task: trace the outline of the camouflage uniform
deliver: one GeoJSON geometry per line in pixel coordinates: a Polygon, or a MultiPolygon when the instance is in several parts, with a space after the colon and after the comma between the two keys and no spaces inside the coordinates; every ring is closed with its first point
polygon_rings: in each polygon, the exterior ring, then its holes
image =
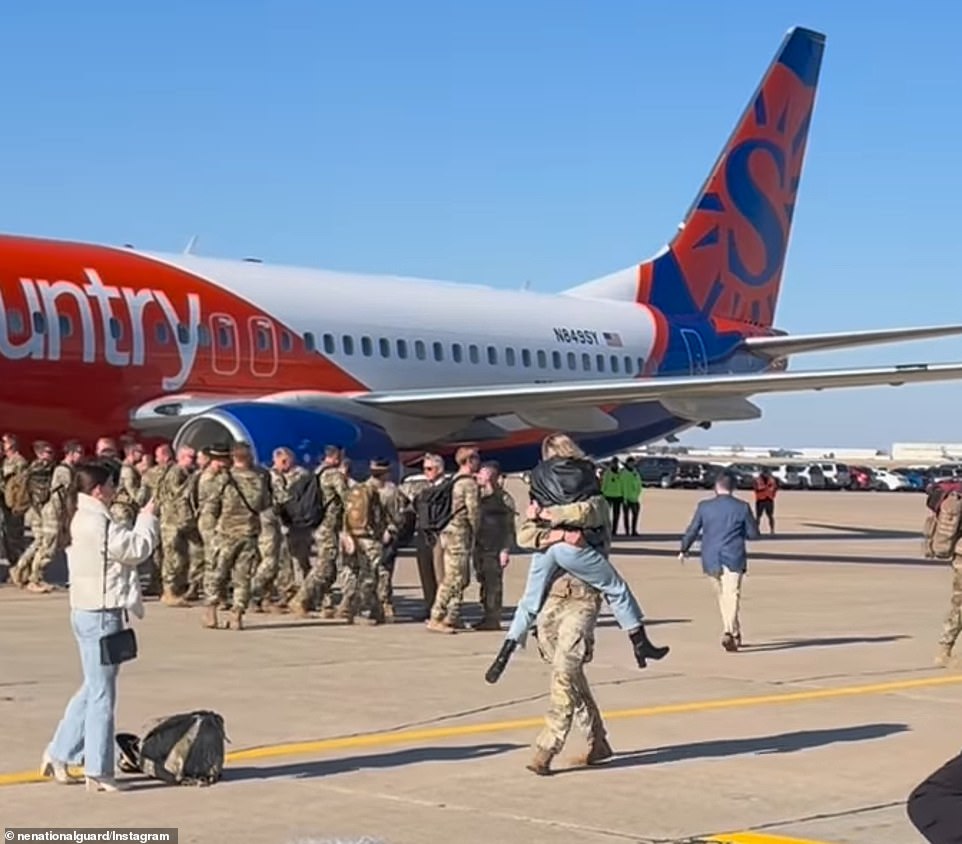
{"type": "Polygon", "coordinates": [[[209,466],[200,472],[193,473],[189,498],[196,514],[198,531],[202,541],[204,558],[204,576],[205,590],[208,577],[216,570],[217,552],[217,522],[220,515],[221,505],[220,497],[223,471],[218,471],[209,466]]]}
{"type": "Polygon", "coordinates": [[[257,469],[263,476],[267,492],[266,507],[260,512],[260,531],[258,541],[258,551],[260,560],[252,580],[252,590],[255,605],[259,607],[263,599],[270,598],[278,578],[280,570],[282,540],[281,527],[278,511],[280,504],[278,493],[283,494],[279,473],[274,470],[266,471],[257,469]]]}
{"type": "Polygon", "coordinates": [[[455,480],[452,492],[452,519],[438,536],[443,556],[443,577],[431,613],[432,623],[442,623],[455,627],[459,624],[463,593],[469,574],[470,559],[474,550],[480,521],[478,484],[472,476],[460,476],[455,480]]]}
{"type": "Polygon", "coordinates": [[[139,473],[135,467],[128,463],[122,463],[120,470],[120,476],[115,497],[110,509],[110,513],[116,521],[128,529],[132,528],[140,508],[141,486],[141,479],[139,473]]]}
{"type": "Polygon", "coordinates": [[[480,600],[483,610],[481,626],[500,629],[500,620],[503,607],[503,571],[500,560],[501,552],[511,550],[514,546],[516,507],[512,496],[505,490],[496,486],[491,493],[482,493],[480,497],[480,526],[478,531],[475,564],[476,577],[480,585],[480,600]]]}
{"type": "Polygon", "coordinates": [[[947,660],[951,654],[955,644],[962,630],[962,556],[957,554],[952,560],[953,574],[952,591],[949,611],[945,619],[942,636],[939,642],[942,654],[942,659],[947,660]]]}
{"type": "MultiPolygon", "coordinates": [[[[540,657],[552,667],[549,695],[549,708],[545,718],[545,726],[535,741],[536,757],[528,767],[537,773],[547,773],[551,758],[562,749],[574,719],[587,739],[590,749],[585,761],[599,760],[611,755],[602,718],[585,676],[584,667],[593,657],[594,633],[601,606],[601,593],[576,577],[561,570],[551,584],[544,604],[537,617],[537,640],[540,657]]],[[[609,552],[612,531],[609,511],[604,499],[598,495],[588,501],[551,508],[554,523],[573,528],[592,529],[603,553],[609,552]]],[[[517,536],[520,547],[544,550],[551,545],[548,537],[554,528],[544,522],[525,519],[517,536]]]]}
{"type": "Polygon", "coordinates": [[[32,540],[30,544],[21,555],[11,574],[11,580],[22,586],[29,582],[32,573],[35,558],[50,560],[55,552],[57,539],[60,531],[59,523],[48,518],[45,524],[42,511],[49,499],[52,487],[53,463],[34,459],[27,468],[30,505],[24,516],[24,523],[31,532],[32,540]]]}
{"type": "MultiPolygon", "coordinates": [[[[169,463],[165,466],[155,465],[149,468],[142,476],[138,506],[142,507],[152,498],[157,498],[160,484],[162,480],[175,464],[169,463]]],[[[163,544],[161,543],[155,550],[149,561],[152,574],[156,579],[156,572],[163,572],[163,544]]],[[[158,518],[162,519],[162,510],[159,500],[155,502],[157,508],[155,512],[158,518]]]]}
{"type": "Polygon", "coordinates": [[[246,609],[250,598],[251,576],[258,563],[258,538],[260,527],[260,514],[269,499],[264,472],[251,468],[234,468],[226,469],[218,477],[217,489],[220,499],[220,509],[216,530],[216,565],[208,571],[204,586],[207,603],[212,606],[226,600],[228,579],[233,582],[233,611],[243,613],[246,609]]]}
{"type": "MultiPolygon", "coordinates": [[[[339,548],[339,536],[343,523],[344,505],[347,492],[347,482],[337,467],[323,467],[319,473],[320,494],[324,513],[323,519],[315,533],[317,557],[293,601],[296,606],[304,610],[308,609],[313,601],[316,592],[320,591],[322,607],[326,615],[332,614],[333,606],[332,590],[337,576],[336,562],[339,548]]],[[[338,615],[344,616],[349,613],[346,604],[343,600],[338,615]]]]}
{"type": "MultiPolygon", "coordinates": [[[[2,510],[4,542],[3,547],[5,557],[12,565],[24,551],[24,515],[11,512],[3,500],[1,510],[2,510]]],[[[28,468],[28,462],[22,455],[16,454],[10,457],[5,457],[0,472],[2,476],[2,484],[0,492],[5,492],[7,483],[14,475],[28,468]]]]}
{"type": "Polygon", "coordinates": [[[156,491],[160,506],[160,528],[163,559],[162,577],[164,589],[172,595],[180,595],[186,588],[194,595],[200,590],[204,577],[204,550],[190,498],[193,485],[193,473],[178,465],[171,465],[158,480],[159,485],[156,491]]]}
{"type": "MultiPolygon", "coordinates": [[[[287,529],[286,536],[286,547],[281,551],[289,557],[290,564],[288,589],[293,588],[294,594],[307,576],[311,566],[311,550],[313,542],[312,532],[309,528],[299,527],[292,527],[287,529]]],[[[290,488],[301,481],[303,477],[310,474],[308,470],[301,466],[295,465],[286,473],[282,476],[281,481],[277,488],[277,492],[280,497],[278,506],[282,506],[288,500],[290,488]]],[[[282,581],[284,578],[284,570],[282,566],[282,581]]]]}
{"type": "Polygon", "coordinates": [[[44,573],[57,553],[65,548],[69,541],[69,520],[72,516],[69,505],[72,494],[73,469],[67,464],[62,462],[54,468],[50,484],[50,496],[41,509],[40,524],[40,535],[43,541],[33,557],[29,578],[30,582],[39,585],[44,582],[44,573]]]}
{"type": "Polygon", "coordinates": [[[407,515],[411,510],[411,502],[399,486],[387,479],[379,488],[379,494],[387,522],[386,532],[391,536],[389,542],[382,550],[377,586],[377,595],[386,616],[393,617],[393,590],[392,585],[394,561],[397,551],[397,536],[407,515]]]}
{"type": "Polygon", "coordinates": [[[369,478],[363,485],[369,489],[370,502],[365,529],[355,532],[345,523],[344,532],[350,537],[353,551],[344,554],[345,582],[342,605],[345,609],[344,614],[349,620],[368,609],[371,621],[380,622],[384,620],[383,602],[379,593],[381,581],[381,561],[383,550],[383,537],[388,528],[388,519],[382,503],[380,484],[369,478]]]}

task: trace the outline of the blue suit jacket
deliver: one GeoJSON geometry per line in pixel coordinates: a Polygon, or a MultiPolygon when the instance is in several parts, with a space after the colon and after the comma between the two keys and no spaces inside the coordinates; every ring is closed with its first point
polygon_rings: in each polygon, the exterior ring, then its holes
{"type": "Polygon", "coordinates": [[[681,550],[686,554],[693,543],[700,538],[702,567],[706,574],[717,575],[723,568],[731,571],[744,573],[747,569],[747,559],[746,540],[759,539],[757,524],[748,504],[732,495],[717,495],[713,498],[701,501],[682,539],[681,550]]]}

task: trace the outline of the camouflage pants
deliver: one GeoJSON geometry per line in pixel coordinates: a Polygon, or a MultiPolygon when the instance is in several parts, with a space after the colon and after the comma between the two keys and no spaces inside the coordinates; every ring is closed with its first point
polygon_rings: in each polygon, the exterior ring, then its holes
{"type": "Polygon", "coordinates": [[[61,525],[56,517],[46,514],[31,518],[32,542],[23,553],[17,563],[15,577],[16,581],[22,584],[29,582],[39,584],[44,581],[44,572],[52,561],[55,554],[64,547],[61,525]]]}
{"type": "Polygon", "coordinates": [[[953,578],[950,608],[943,626],[943,633],[939,643],[948,650],[952,650],[962,630],[962,561],[957,557],[953,564],[953,578]]]}
{"type": "Polygon", "coordinates": [[[215,606],[226,601],[228,580],[233,583],[233,610],[238,611],[245,611],[249,603],[251,588],[251,576],[258,563],[257,536],[218,536],[215,566],[206,569],[204,587],[206,603],[215,606]]]}
{"type": "Polygon", "coordinates": [[[475,555],[475,569],[476,577],[480,585],[480,599],[485,620],[500,621],[503,605],[503,570],[500,563],[500,551],[489,551],[478,548],[475,555]]]}
{"type": "Polygon", "coordinates": [[[162,573],[163,586],[177,593],[183,592],[186,586],[200,587],[204,581],[205,567],[204,547],[200,535],[194,526],[183,527],[180,523],[174,524],[161,523],[162,573]]]}
{"type": "Polygon", "coordinates": [[[385,579],[381,561],[383,550],[382,542],[374,539],[361,537],[354,538],[355,548],[353,554],[344,554],[343,565],[346,571],[342,603],[351,617],[368,610],[371,618],[383,619],[383,598],[385,579]]]}
{"type": "Polygon", "coordinates": [[[205,579],[206,583],[206,571],[216,568],[217,548],[217,543],[216,522],[212,523],[208,520],[203,518],[198,520],[198,532],[200,536],[203,547],[205,579]]]}
{"type": "Polygon", "coordinates": [[[252,590],[257,600],[269,598],[275,587],[280,573],[282,537],[279,524],[276,520],[264,519],[261,525],[261,531],[258,538],[258,549],[260,561],[252,580],[252,590]]]}
{"type": "Polygon", "coordinates": [[[601,604],[600,594],[573,578],[563,577],[555,583],[537,619],[537,641],[541,658],[551,665],[550,702],[543,729],[535,741],[536,748],[552,754],[558,753],[564,744],[574,720],[590,743],[605,737],[604,723],[585,676],[583,665],[593,659],[594,631],[601,604]]]}
{"type": "Polygon", "coordinates": [[[3,525],[3,546],[0,550],[11,565],[15,564],[24,551],[24,517],[20,515],[15,515],[3,507],[2,513],[3,525]]]}
{"type": "Polygon", "coordinates": [[[292,602],[309,610],[319,595],[322,607],[327,608],[333,605],[332,591],[337,575],[338,538],[335,532],[323,524],[316,533],[317,549],[317,556],[310,570],[304,579],[292,602]]]}
{"type": "Polygon", "coordinates": [[[443,557],[443,578],[438,590],[434,605],[431,611],[431,618],[437,622],[446,621],[455,625],[459,620],[464,591],[468,576],[471,553],[471,546],[459,535],[441,533],[439,539],[443,557]]]}

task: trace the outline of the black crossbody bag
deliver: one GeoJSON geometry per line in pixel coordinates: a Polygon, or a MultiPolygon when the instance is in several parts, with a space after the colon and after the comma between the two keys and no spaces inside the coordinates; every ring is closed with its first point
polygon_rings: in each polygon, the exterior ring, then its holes
{"type": "MultiPolygon", "coordinates": [[[[134,630],[128,626],[118,632],[103,635],[100,639],[100,660],[102,665],[117,665],[135,659],[138,653],[136,636],[134,630]]],[[[103,586],[102,611],[106,613],[109,528],[110,524],[109,518],[105,523],[105,536],[103,550],[103,586]]],[[[130,621],[126,608],[123,612],[125,624],[130,621]]],[[[105,614],[102,618],[102,629],[105,624],[105,614]]]]}

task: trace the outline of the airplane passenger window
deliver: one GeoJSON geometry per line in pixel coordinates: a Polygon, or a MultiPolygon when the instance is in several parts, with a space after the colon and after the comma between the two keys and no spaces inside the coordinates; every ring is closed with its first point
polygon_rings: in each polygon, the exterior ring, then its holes
{"type": "Polygon", "coordinates": [[[397,348],[397,354],[400,359],[406,359],[408,356],[408,350],[407,341],[403,339],[398,339],[396,344],[397,348]]]}
{"type": "Polygon", "coordinates": [[[293,344],[292,337],[288,331],[283,331],[281,335],[281,348],[283,352],[288,353],[292,352],[293,344]]]}
{"type": "Polygon", "coordinates": [[[155,328],[155,335],[158,343],[165,344],[169,341],[169,335],[167,325],[163,323],[156,323],[155,328]]]}
{"type": "Polygon", "coordinates": [[[371,338],[367,336],[363,336],[361,339],[361,350],[364,357],[371,357],[373,354],[373,342],[371,338]]]}
{"type": "Polygon", "coordinates": [[[211,336],[208,327],[204,325],[200,325],[198,328],[198,335],[199,345],[202,347],[210,346],[211,342],[211,336]]]}
{"type": "Polygon", "coordinates": [[[443,350],[443,343],[436,341],[433,344],[433,356],[435,360],[439,362],[443,361],[444,357],[443,350]]]}
{"type": "Polygon", "coordinates": [[[425,343],[421,340],[417,340],[414,344],[415,355],[417,359],[422,361],[426,359],[426,348],[425,343]]]}
{"type": "Polygon", "coordinates": [[[508,366],[515,366],[516,360],[515,350],[509,347],[505,349],[505,361],[508,366]]]}
{"type": "Polygon", "coordinates": [[[386,358],[390,357],[390,343],[388,339],[384,338],[379,338],[379,352],[381,357],[386,358]]]}
{"type": "Polygon", "coordinates": [[[586,371],[591,371],[591,356],[587,353],[582,353],[582,368],[586,371]]]}
{"type": "Polygon", "coordinates": [[[354,342],[353,337],[346,335],[342,335],[341,341],[343,350],[346,355],[354,355],[354,342]]]}
{"type": "Polygon", "coordinates": [[[531,352],[527,349],[523,349],[521,354],[522,360],[522,365],[525,367],[530,367],[532,358],[531,357],[531,352]]]}
{"type": "Polygon", "coordinates": [[[617,374],[619,371],[619,360],[617,356],[612,355],[610,361],[611,371],[617,374]]]}
{"type": "Polygon", "coordinates": [[[59,318],[59,326],[61,337],[70,337],[72,333],[72,322],[69,316],[65,315],[61,315],[59,318]]]}
{"type": "Polygon", "coordinates": [[[185,324],[181,323],[177,327],[177,336],[180,343],[185,344],[189,343],[190,339],[190,333],[188,328],[185,324]]]}
{"type": "Polygon", "coordinates": [[[638,358],[637,364],[638,368],[638,374],[643,374],[645,367],[645,360],[642,358],[638,358]]]}
{"type": "Polygon", "coordinates": [[[32,319],[34,331],[38,333],[42,333],[45,331],[46,323],[44,315],[38,312],[33,312],[32,319]]]}
{"type": "MultiPolygon", "coordinates": [[[[223,325],[219,325],[217,334],[218,336],[218,346],[223,349],[230,348],[232,342],[231,333],[227,327],[223,325]]],[[[313,350],[313,335],[311,335],[311,347],[313,350]]],[[[178,328],[178,334],[180,337],[180,331],[178,328]]]]}
{"type": "Polygon", "coordinates": [[[489,365],[498,365],[498,355],[496,347],[492,346],[487,346],[487,357],[489,365]]]}
{"type": "Polygon", "coordinates": [[[452,358],[455,363],[461,363],[463,359],[463,350],[461,344],[455,342],[452,346],[452,358]]]}
{"type": "Polygon", "coordinates": [[[552,354],[552,364],[554,369],[558,370],[562,368],[562,360],[561,353],[555,350],[552,354]]]}
{"type": "Polygon", "coordinates": [[[316,351],[316,345],[315,338],[312,332],[306,332],[303,337],[306,350],[310,352],[316,351]]]}
{"type": "Polygon", "coordinates": [[[21,334],[24,330],[24,325],[21,313],[17,310],[12,310],[8,312],[8,323],[9,331],[14,334],[21,334]]]}
{"type": "Polygon", "coordinates": [[[479,364],[479,349],[475,344],[470,345],[468,350],[469,354],[469,359],[470,363],[475,364],[479,364]]]}
{"type": "Polygon", "coordinates": [[[111,317],[109,321],[109,328],[111,336],[114,340],[120,340],[123,336],[122,325],[116,317],[111,317]]]}
{"type": "Polygon", "coordinates": [[[625,356],[624,361],[624,369],[626,374],[632,374],[632,360],[629,356],[625,356]]]}
{"type": "Polygon", "coordinates": [[[597,364],[597,368],[599,372],[605,372],[605,360],[604,355],[598,354],[596,362],[597,364]]]}
{"type": "Polygon", "coordinates": [[[570,370],[575,370],[577,367],[577,363],[576,354],[573,352],[567,352],[567,365],[570,370]]]}
{"type": "Polygon", "coordinates": [[[538,350],[536,354],[537,363],[538,367],[542,369],[547,368],[547,359],[546,352],[542,350],[538,350]]]}
{"type": "Polygon", "coordinates": [[[329,334],[324,334],[322,340],[324,352],[327,354],[333,354],[335,351],[335,340],[333,335],[329,334]]]}
{"type": "Polygon", "coordinates": [[[270,347],[270,337],[268,331],[262,327],[257,330],[257,344],[260,351],[267,351],[270,347]]]}

